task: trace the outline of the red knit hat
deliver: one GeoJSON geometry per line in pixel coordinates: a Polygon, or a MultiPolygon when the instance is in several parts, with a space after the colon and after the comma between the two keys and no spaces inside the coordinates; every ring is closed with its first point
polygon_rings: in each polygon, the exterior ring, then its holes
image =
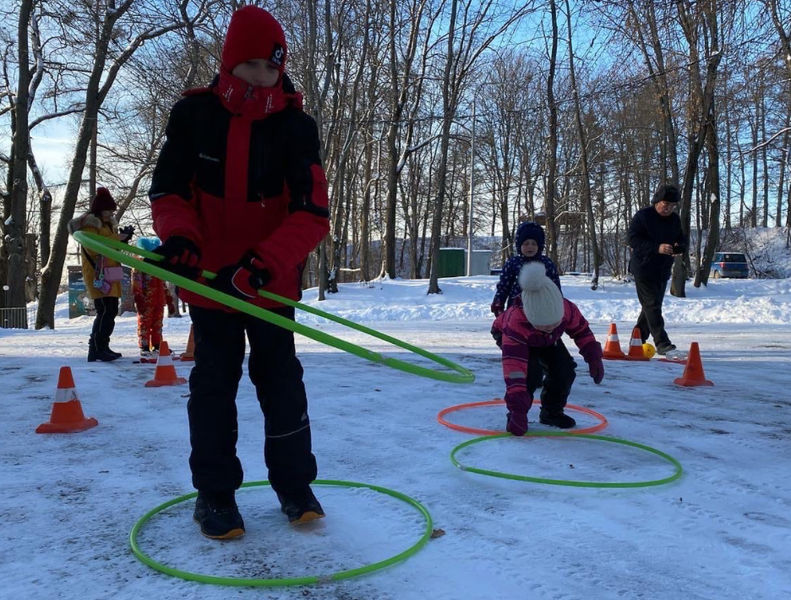
{"type": "Polygon", "coordinates": [[[245,61],[253,59],[266,59],[279,68],[281,74],[285,68],[287,47],[284,32],[278,21],[267,11],[258,7],[249,5],[241,8],[233,13],[228,29],[222,53],[222,67],[230,72],[239,64],[245,61]]]}
{"type": "Polygon", "coordinates": [[[90,211],[98,216],[103,210],[116,210],[117,206],[112,196],[107,188],[100,187],[96,189],[96,194],[91,204],[90,211]]]}

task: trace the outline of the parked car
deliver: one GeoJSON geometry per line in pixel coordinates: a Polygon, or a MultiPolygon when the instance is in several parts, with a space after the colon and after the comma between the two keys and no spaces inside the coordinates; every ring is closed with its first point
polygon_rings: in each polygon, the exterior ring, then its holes
{"type": "Polygon", "coordinates": [[[736,252],[716,252],[713,257],[710,272],[710,277],[717,279],[721,277],[736,278],[745,278],[749,277],[749,270],[746,257],[744,253],[736,252]]]}

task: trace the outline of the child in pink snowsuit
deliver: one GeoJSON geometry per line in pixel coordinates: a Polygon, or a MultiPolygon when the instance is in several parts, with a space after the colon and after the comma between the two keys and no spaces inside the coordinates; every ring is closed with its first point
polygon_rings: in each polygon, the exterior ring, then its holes
{"type": "MultiPolygon", "coordinates": [[[[172,300],[164,282],[156,277],[135,269],[132,274],[132,289],[137,312],[137,328],[141,357],[141,362],[156,362],[162,337],[162,328],[164,312],[164,307],[172,300]]],[[[153,251],[161,244],[158,238],[138,238],[136,245],[144,250],[153,251]]]]}
{"type": "Polygon", "coordinates": [[[519,274],[519,283],[522,290],[522,307],[515,303],[496,319],[492,329],[502,333],[502,363],[506,389],[505,399],[508,412],[506,430],[514,435],[523,436],[528,430],[527,413],[533,404],[533,394],[538,387],[542,387],[539,422],[564,429],[576,426],[575,420],[563,412],[575,377],[575,363],[561,339],[563,332],[571,336],[587,364],[594,383],[599,384],[604,376],[601,345],[595,338],[587,322],[575,304],[563,297],[557,285],[546,276],[544,264],[530,261],[522,267],[519,274]]]}

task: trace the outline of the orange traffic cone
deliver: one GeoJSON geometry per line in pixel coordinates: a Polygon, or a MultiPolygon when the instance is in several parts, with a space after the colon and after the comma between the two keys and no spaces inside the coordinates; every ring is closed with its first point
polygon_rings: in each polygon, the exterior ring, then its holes
{"type": "Polygon", "coordinates": [[[698,342],[692,342],[682,377],[674,379],[674,383],[683,386],[714,386],[713,382],[706,380],[702,365],[698,342]]]}
{"type": "Polygon", "coordinates": [[[644,355],[643,344],[639,327],[634,327],[630,341],[628,356],[627,354],[626,358],[627,360],[642,361],[646,361],[651,360],[644,355]]]}
{"type": "Polygon", "coordinates": [[[180,355],[179,359],[181,361],[194,361],[194,341],[193,328],[191,324],[188,338],[187,345],[185,352],[180,355]]]}
{"type": "Polygon", "coordinates": [[[36,429],[35,433],[67,433],[83,431],[99,424],[95,418],[86,418],[83,413],[80,402],[77,396],[75,386],[70,367],[65,366],[60,369],[55,401],[52,406],[50,422],[39,425],[36,429]]]}
{"type": "Polygon", "coordinates": [[[145,387],[155,387],[186,384],[187,380],[184,378],[178,377],[173,362],[167,342],[163,340],[160,344],[159,353],[155,371],[154,379],[150,380],[145,383],[145,387]]]}
{"type": "Polygon", "coordinates": [[[615,323],[611,323],[603,351],[603,358],[614,360],[624,360],[626,357],[620,346],[616,325],[615,323]]]}

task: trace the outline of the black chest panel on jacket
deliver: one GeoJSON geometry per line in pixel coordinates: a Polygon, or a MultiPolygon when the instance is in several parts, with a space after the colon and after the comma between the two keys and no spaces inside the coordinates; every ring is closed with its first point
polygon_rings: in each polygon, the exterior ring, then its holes
{"type": "Polygon", "coordinates": [[[214,98],[206,98],[207,102],[197,110],[198,114],[193,122],[200,124],[192,133],[194,146],[197,150],[195,175],[197,187],[216,197],[225,197],[226,162],[238,156],[248,159],[247,202],[259,202],[265,198],[278,196],[283,193],[285,176],[284,169],[284,152],[285,146],[282,134],[290,109],[270,116],[265,119],[252,121],[248,148],[229,148],[228,144],[238,143],[233,139],[228,139],[233,116],[220,106],[219,101],[214,98]]]}

